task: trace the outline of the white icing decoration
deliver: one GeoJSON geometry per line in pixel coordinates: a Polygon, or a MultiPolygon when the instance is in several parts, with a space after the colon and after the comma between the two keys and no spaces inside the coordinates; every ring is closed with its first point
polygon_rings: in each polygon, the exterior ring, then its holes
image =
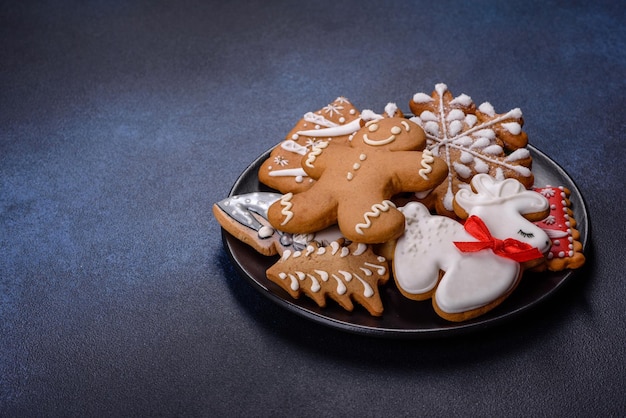
{"type": "MultiPolygon", "coordinates": [[[[384,275],[386,271],[386,267],[383,265],[377,265],[372,263],[366,262],[363,264],[371,268],[375,269],[378,275],[384,275]]],[[[379,259],[380,262],[384,262],[385,260],[383,256],[382,260],[379,259]]]]}
{"type": "Polygon", "coordinates": [[[474,158],[472,154],[471,154],[466,151],[462,151],[460,157],[459,156],[459,161],[465,164],[469,164],[469,163],[473,162],[474,158]]]}
{"type": "Polygon", "coordinates": [[[422,153],[421,165],[422,167],[418,172],[423,179],[428,180],[428,174],[432,173],[432,168],[431,164],[435,161],[431,151],[425,149],[422,153]]]}
{"type": "Polygon", "coordinates": [[[458,109],[453,109],[451,110],[450,110],[446,118],[447,121],[463,121],[465,118],[465,114],[462,110],[458,109]]]}
{"type": "Polygon", "coordinates": [[[284,208],[282,209],[281,210],[281,214],[286,217],[285,218],[281,225],[285,225],[286,224],[291,220],[293,216],[293,212],[291,212],[292,203],[290,201],[293,196],[293,193],[288,193],[283,196],[282,196],[280,200],[280,205],[284,208]]]}
{"type": "Polygon", "coordinates": [[[313,276],[309,274],[307,276],[312,282],[310,289],[312,292],[318,292],[321,288],[319,281],[313,276]]]}
{"type": "Polygon", "coordinates": [[[428,121],[423,127],[426,132],[436,136],[439,134],[439,125],[438,123],[433,121],[428,121]]]}
{"type": "Polygon", "coordinates": [[[358,256],[362,255],[367,249],[368,248],[366,244],[360,243],[357,244],[357,248],[353,253],[353,255],[358,256]]]}
{"type": "Polygon", "coordinates": [[[346,293],[347,289],[339,277],[334,274],[332,274],[332,276],[337,282],[337,290],[336,288],[337,294],[342,295],[346,293]]]}
{"type": "Polygon", "coordinates": [[[430,96],[424,93],[415,93],[413,97],[413,101],[417,103],[426,103],[434,101],[434,99],[430,96]]]}
{"type": "Polygon", "coordinates": [[[352,278],[353,277],[351,273],[344,270],[338,270],[338,273],[341,274],[341,275],[346,282],[350,282],[352,278]]]}
{"type": "Polygon", "coordinates": [[[328,142],[320,142],[320,143],[313,147],[313,148],[309,154],[304,164],[311,168],[314,168],[313,164],[317,156],[319,156],[323,151],[323,149],[327,148],[329,144],[328,142]]]}
{"type": "Polygon", "coordinates": [[[361,128],[360,123],[362,119],[358,118],[346,124],[342,125],[338,125],[324,129],[297,131],[298,135],[308,136],[322,138],[331,137],[335,137],[352,134],[357,131],[361,128]]]}
{"type": "Polygon", "coordinates": [[[314,272],[320,276],[321,280],[325,281],[324,282],[328,281],[329,276],[328,272],[321,270],[314,270],[314,272]]]}
{"type": "Polygon", "coordinates": [[[372,270],[368,269],[364,267],[360,267],[360,270],[367,276],[372,276],[373,274],[372,270]]]}
{"type": "Polygon", "coordinates": [[[300,145],[294,141],[292,140],[286,140],[281,143],[281,148],[287,151],[291,152],[296,153],[303,156],[308,152],[308,148],[300,145]]]}
{"type": "Polygon", "coordinates": [[[274,229],[269,226],[265,225],[258,230],[258,234],[259,238],[264,239],[266,239],[270,237],[275,233],[274,229]]]}
{"type": "Polygon", "coordinates": [[[288,276],[291,280],[291,286],[290,286],[293,291],[297,291],[299,288],[299,284],[297,279],[294,275],[290,274],[288,274],[288,276]]]}
{"type": "Polygon", "coordinates": [[[502,126],[513,135],[518,135],[522,132],[522,128],[520,124],[517,122],[509,122],[507,123],[503,123],[502,126]]]}
{"type": "Polygon", "coordinates": [[[505,159],[506,162],[512,162],[527,158],[530,156],[530,152],[526,149],[525,148],[521,148],[516,150],[507,156],[505,159]]]}
{"type": "Polygon", "coordinates": [[[465,122],[470,128],[474,127],[477,121],[478,121],[477,116],[473,115],[474,114],[470,114],[465,117],[465,122]]]}
{"type": "Polygon", "coordinates": [[[389,117],[393,117],[396,112],[397,112],[398,108],[396,104],[394,103],[388,103],[385,107],[384,111],[389,117]]]}
{"type": "Polygon", "coordinates": [[[475,159],[474,164],[474,170],[478,173],[480,173],[487,174],[489,170],[489,167],[484,161],[479,159],[475,159]]]}
{"type": "Polygon", "coordinates": [[[462,164],[458,162],[452,162],[453,166],[457,174],[461,177],[465,179],[469,178],[472,174],[472,170],[469,167],[462,164]]]}
{"type": "Polygon", "coordinates": [[[368,298],[374,295],[374,292],[372,288],[367,282],[357,275],[354,276],[363,284],[364,290],[363,295],[368,298]]]}
{"type": "Polygon", "coordinates": [[[361,119],[365,121],[377,120],[378,119],[383,119],[383,116],[379,115],[372,111],[367,109],[366,109],[361,112],[361,119]]]}
{"type": "Polygon", "coordinates": [[[436,122],[438,119],[436,115],[432,112],[427,110],[424,110],[419,116],[421,120],[426,122],[431,121],[432,121],[436,122]]]}
{"type": "Polygon", "coordinates": [[[283,166],[288,165],[289,161],[289,160],[281,156],[276,156],[274,159],[274,163],[280,166],[283,166]]]}
{"type": "Polygon", "coordinates": [[[372,217],[376,218],[380,216],[381,213],[389,211],[392,208],[396,207],[394,203],[388,200],[384,200],[379,204],[375,204],[371,207],[371,211],[364,214],[365,223],[360,223],[355,226],[355,231],[359,234],[364,235],[363,229],[370,228],[372,223],[370,219],[372,217]]]}
{"type": "Polygon", "coordinates": [[[495,116],[495,110],[493,106],[488,102],[485,102],[480,105],[479,106],[478,108],[481,112],[486,114],[491,117],[495,116]]]}
{"type": "Polygon", "coordinates": [[[450,104],[454,105],[469,106],[473,103],[471,97],[465,94],[461,94],[450,102],[450,104]]]}
{"type": "Polygon", "coordinates": [[[306,172],[301,168],[291,168],[293,169],[289,169],[273,170],[267,174],[271,177],[303,177],[308,176],[306,172]]]}
{"type": "Polygon", "coordinates": [[[448,131],[450,135],[455,136],[459,134],[462,131],[463,127],[463,123],[457,120],[455,120],[451,122],[449,126],[448,131]]]}
{"type": "Polygon", "coordinates": [[[308,122],[327,127],[333,127],[338,126],[337,124],[327,119],[320,115],[316,114],[312,112],[307,112],[303,117],[304,120],[308,122]]]}
{"type": "Polygon", "coordinates": [[[485,154],[492,155],[499,155],[503,153],[504,152],[503,148],[499,145],[491,145],[486,147],[481,151],[485,154]]]}

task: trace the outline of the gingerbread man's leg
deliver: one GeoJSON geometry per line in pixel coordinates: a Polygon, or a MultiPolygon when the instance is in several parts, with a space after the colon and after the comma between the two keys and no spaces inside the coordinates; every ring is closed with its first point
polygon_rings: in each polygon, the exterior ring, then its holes
{"type": "Polygon", "coordinates": [[[311,233],[319,231],[336,223],[337,217],[336,209],[337,205],[332,196],[321,193],[313,187],[310,191],[301,192],[296,194],[288,193],[284,195],[270,206],[268,212],[268,219],[274,228],[289,233],[311,233]]]}
{"type": "Polygon", "coordinates": [[[399,237],[404,232],[405,224],[405,219],[403,214],[395,207],[394,203],[389,200],[382,199],[376,203],[347,208],[340,206],[338,213],[339,224],[343,235],[352,241],[364,243],[383,243],[399,237]]]}

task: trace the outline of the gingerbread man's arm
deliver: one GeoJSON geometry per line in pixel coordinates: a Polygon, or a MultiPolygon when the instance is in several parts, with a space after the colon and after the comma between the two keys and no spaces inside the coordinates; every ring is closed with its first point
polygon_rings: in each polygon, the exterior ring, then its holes
{"type": "Polygon", "coordinates": [[[328,142],[321,142],[314,146],[309,153],[304,156],[301,163],[304,171],[312,178],[318,180],[326,169],[333,162],[329,162],[330,155],[342,151],[341,147],[334,146],[330,147],[328,142]]]}
{"type": "Polygon", "coordinates": [[[416,192],[429,190],[434,188],[442,182],[446,177],[448,173],[448,166],[442,159],[435,157],[428,151],[419,152],[415,151],[400,151],[398,152],[393,152],[395,178],[398,183],[397,188],[399,188],[398,192],[416,192]]]}

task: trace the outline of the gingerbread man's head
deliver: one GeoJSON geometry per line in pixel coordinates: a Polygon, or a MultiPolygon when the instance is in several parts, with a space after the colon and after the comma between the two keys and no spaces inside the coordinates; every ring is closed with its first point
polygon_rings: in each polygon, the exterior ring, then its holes
{"type": "Polygon", "coordinates": [[[351,141],[351,146],[356,148],[371,147],[383,149],[387,151],[418,151],[423,150],[426,144],[425,134],[420,126],[413,122],[407,119],[398,117],[386,118],[370,120],[358,131],[354,135],[351,141]]]}

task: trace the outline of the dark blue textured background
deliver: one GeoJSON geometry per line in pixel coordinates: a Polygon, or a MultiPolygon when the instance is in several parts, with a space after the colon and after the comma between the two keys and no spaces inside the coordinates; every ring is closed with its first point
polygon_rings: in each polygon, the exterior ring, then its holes
{"type": "Polygon", "coordinates": [[[626,415],[626,289],[624,267],[624,154],[626,74],[626,8],[623,2],[556,1],[396,2],[364,1],[242,1],[54,1],[0,2],[0,416],[169,415],[343,416],[453,415],[626,415]],[[259,294],[237,275],[223,248],[219,228],[209,208],[227,195],[234,181],[252,160],[279,141],[304,112],[322,107],[341,94],[360,107],[381,111],[387,102],[395,102],[405,111],[414,92],[430,92],[437,82],[446,82],[453,94],[467,93],[478,103],[489,100],[500,113],[519,106],[523,110],[530,142],[568,170],[587,200],[592,232],[587,267],[551,301],[510,324],[476,334],[440,340],[404,341],[373,339],[328,329],[286,312],[259,294]]]}

